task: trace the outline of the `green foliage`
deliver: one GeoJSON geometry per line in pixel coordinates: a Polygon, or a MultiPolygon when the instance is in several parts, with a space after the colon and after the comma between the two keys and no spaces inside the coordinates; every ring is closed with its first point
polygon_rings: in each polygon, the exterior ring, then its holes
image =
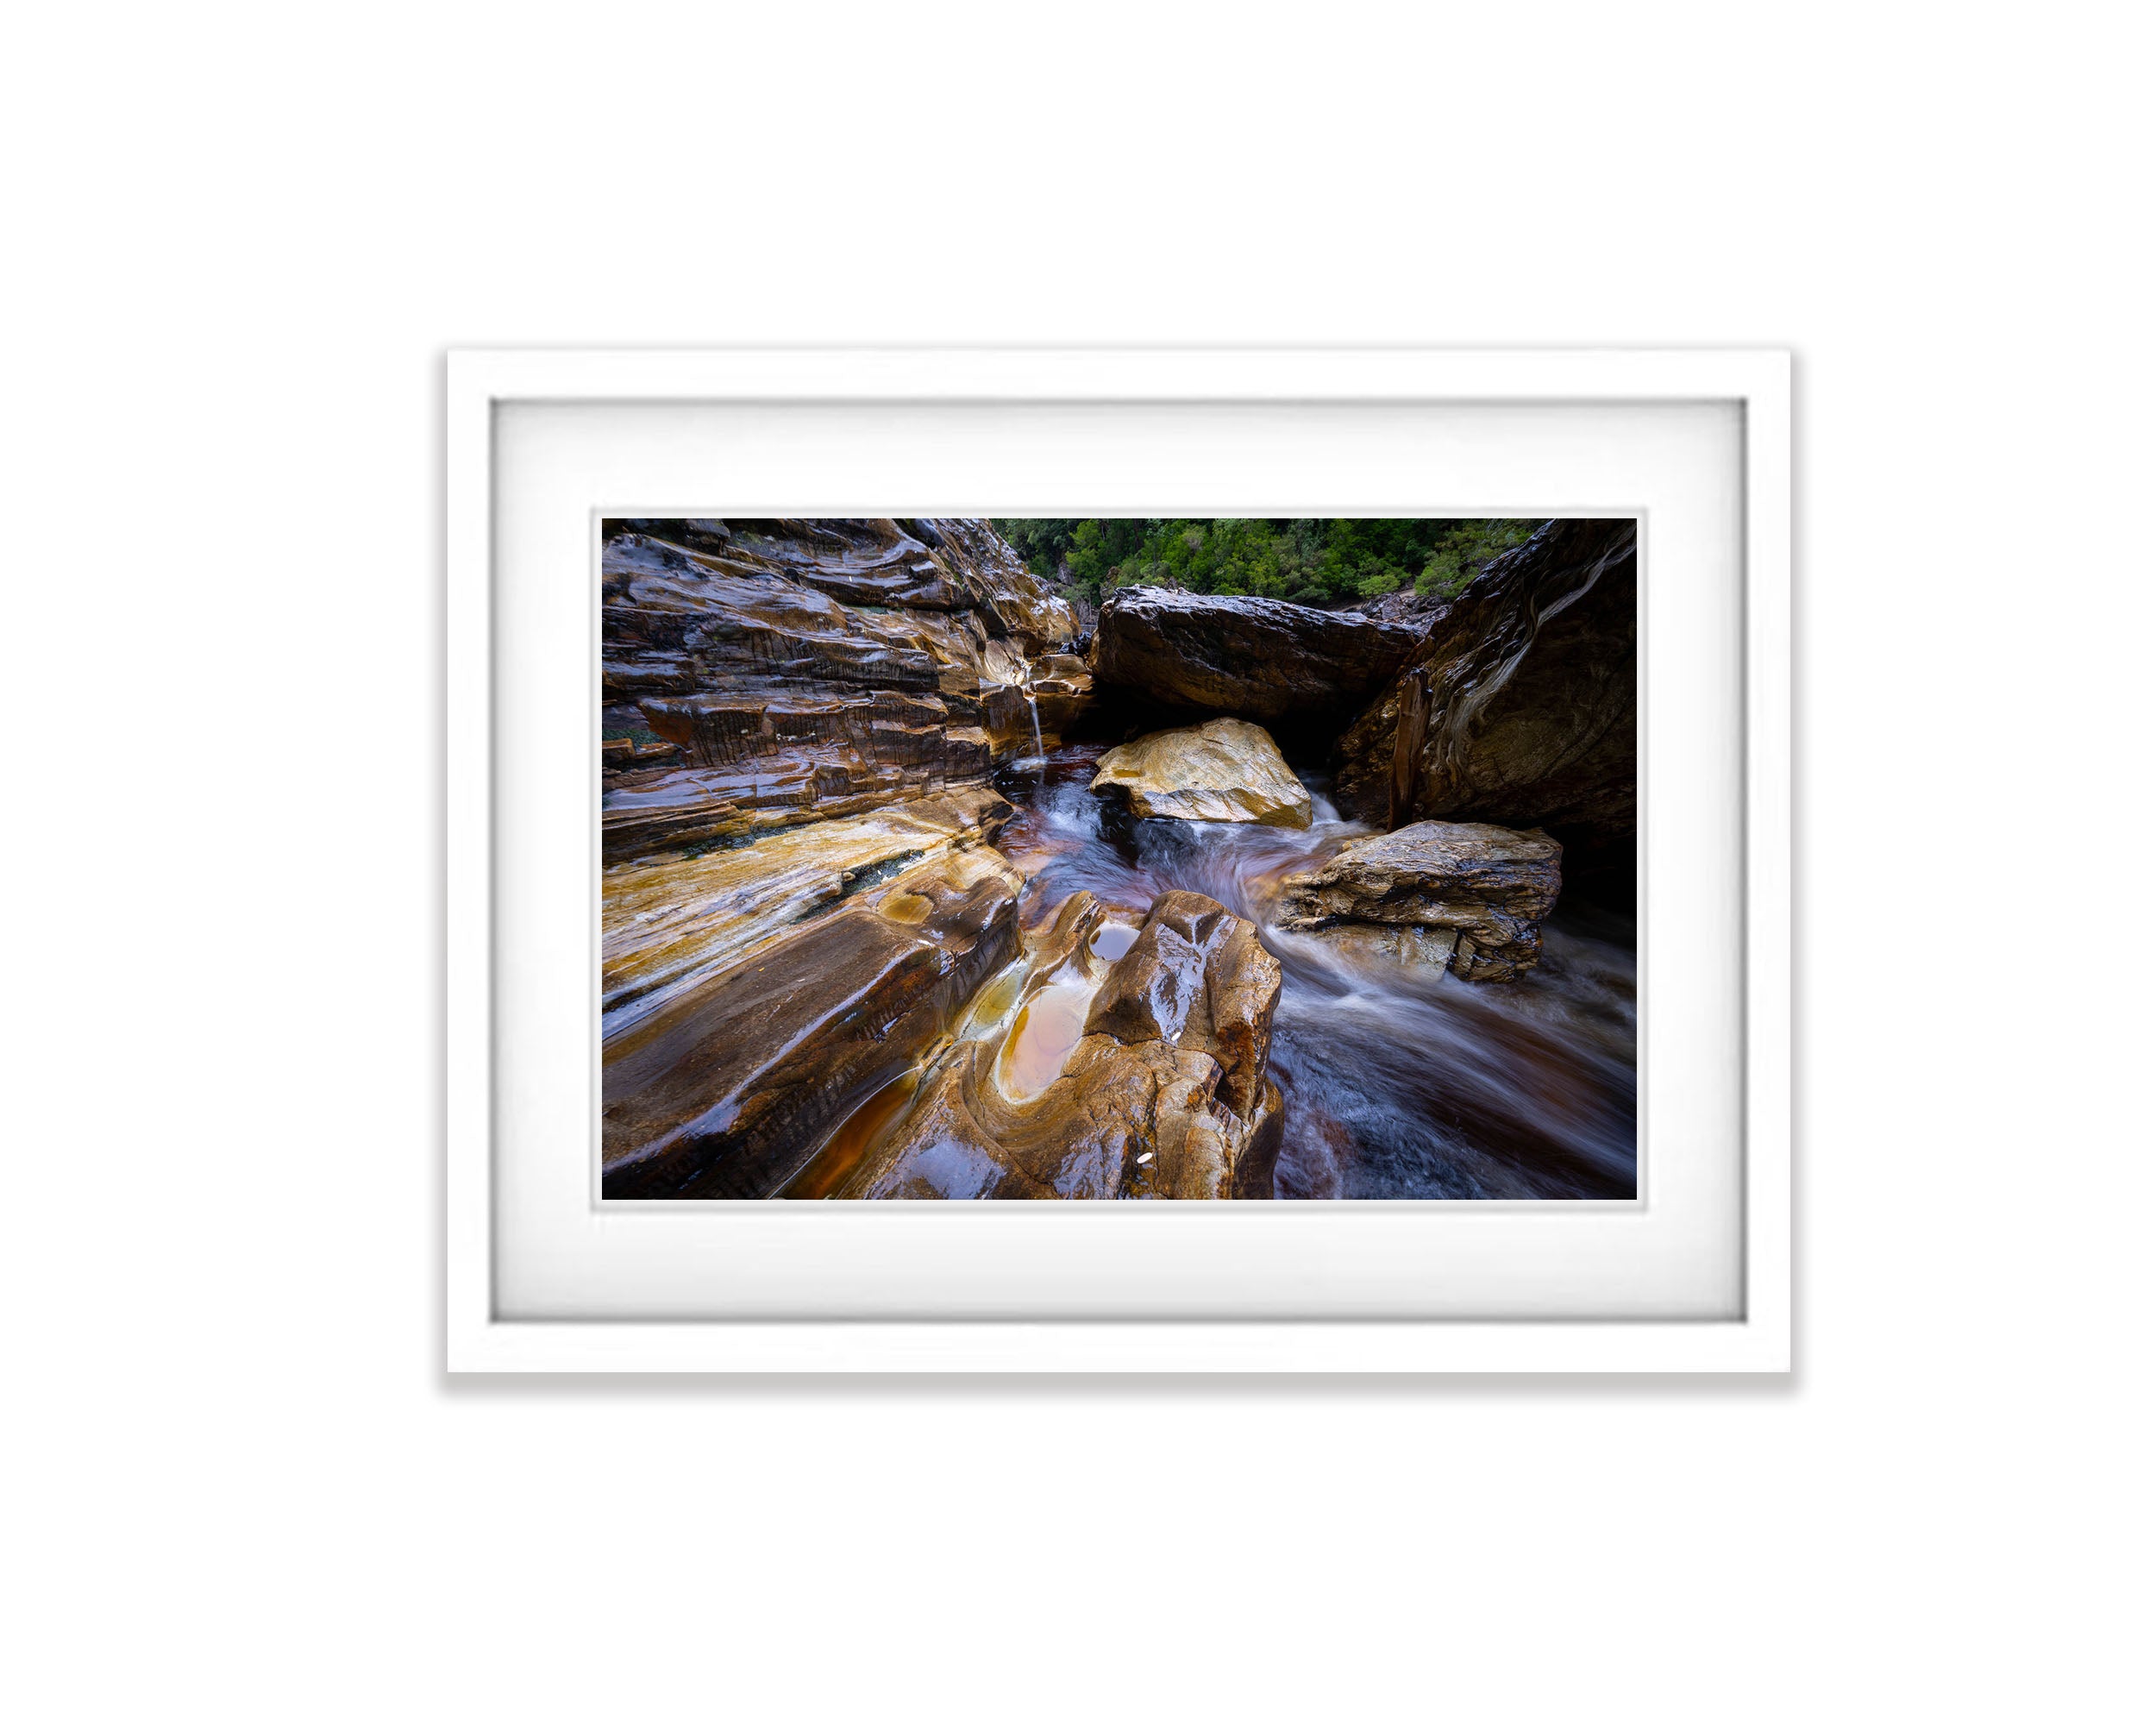
{"type": "Polygon", "coordinates": [[[1323,607],[1413,587],[1420,593],[1451,596],[1493,557],[1530,537],[1539,520],[1357,519],[1004,519],[993,524],[1037,574],[1070,595],[1096,603],[1119,586],[1171,585],[1198,593],[1254,594],[1323,607]]]}
{"type": "Polygon", "coordinates": [[[1463,520],[1451,524],[1452,530],[1433,550],[1417,582],[1417,592],[1447,598],[1456,595],[1489,561],[1525,543],[1543,523],[1520,519],[1463,520]]]}
{"type": "Polygon", "coordinates": [[[993,524],[1018,551],[1037,574],[1050,581],[1056,578],[1059,566],[1071,548],[1076,530],[1083,524],[1076,520],[1026,519],[996,520],[993,524]]]}

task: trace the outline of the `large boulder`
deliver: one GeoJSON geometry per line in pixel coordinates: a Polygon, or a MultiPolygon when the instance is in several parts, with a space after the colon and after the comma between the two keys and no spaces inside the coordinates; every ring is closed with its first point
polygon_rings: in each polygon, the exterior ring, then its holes
{"type": "Polygon", "coordinates": [[[1312,823],[1312,800],[1264,728],[1242,720],[1224,718],[1200,726],[1156,732],[1109,750],[1100,758],[1092,789],[1123,799],[1134,816],[1306,828],[1312,823]]]}
{"type": "Polygon", "coordinates": [[[1417,641],[1416,629],[1349,612],[1331,612],[1252,597],[1194,595],[1170,589],[1142,587],[1117,590],[1100,608],[1093,655],[1094,674],[1100,686],[1136,692],[1166,708],[1227,714],[1253,719],[1338,727],[1395,678],[1417,641]]]}
{"type": "Polygon", "coordinates": [[[1564,838],[1627,854],[1636,825],[1636,524],[1630,520],[1565,520],[1549,523],[1526,544],[1496,560],[1431,621],[1411,662],[1338,741],[1333,796],[1344,814],[1384,827],[1426,819],[1456,819],[1550,829],[1564,838]]]}
{"type": "Polygon", "coordinates": [[[1053,743],[1089,698],[1089,672],[1069,653],[1076,629],[1069,611],[984,521],[623,519],[606,522],[602,553],[603,844],[609,861],[740,838],[777,827],[849,815],[987,779],[997,763],[1053,743]]]}
{"type": "Polygon", "coordinates": [[[1562,847],[1539,831],[1520,832],[1489,825],[1421,822],[1371,837],[1351,841],[1319,868],[1288,875],[1275,883],[1271,920],[1281,932],[1317,936],[1347,956],[1429,964],[1475,982],[1511,981],[1539,961],[1541,924],[1559,895],[1562,847]]]}
{"type": "Polygon", "coordinates": [[[1024,878],[992,849],[978,845],[924,861],[697,981],[605,1041],[602,1119],[603,1194],[608,1198],[759,1197],[771,1195],[810,1158],[834,1128],[923,1057],[975,994],[1018,950],[1017,900],[1024,878]]]}
{"type": "Polygon", "coordinates": [[[1269,1198],[1284,1121],[1283,1098],[1265,1073],[1282,974],[1249,924],[1202,895],[1171,891],[1157,900],[1134,935],[1120,913],[1081,891],[1064,902],[1050,926],[1034,939],[1023,971],[988,989],[950,1047],[925,1070],[837,1132],[785,1195],[883,1198],[1269,1198]]]}

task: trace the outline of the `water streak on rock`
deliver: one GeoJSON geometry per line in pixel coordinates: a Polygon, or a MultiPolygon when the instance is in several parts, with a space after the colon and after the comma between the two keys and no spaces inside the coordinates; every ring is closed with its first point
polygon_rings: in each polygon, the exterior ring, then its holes
{"type": "MultiPolygon", "coordinates": [[[[1632,1196],[1635,1190],[1636,1028],[1632,926],[1628,919],[1564,901],[1539,924],[1539,961],[1510,982],[1473,982],[1446,973],[1445,950],[1420,955],[1277,927],[1271,921],[1285,877],[1321,869],[1352,842],[1376,838],[1369,827],[1340,819],[1318,780],[1312,782],[1313,824],[1307,830],[1122,818],[1088,789],[1099,750],[1079,746],[1054,752],[1042,782],[1006,774],[999,784],[1018,808],[997,844],[1029,879],[1020,912],[1030,927],[1080,892],[1113,904],[1144,906],[1175,889],[1206,894],[1250,923],[1283,975],[1264,1076],[1286,1095],[1284,1130],[1272,1188],[1277,1197],[1569,1198],[1632,1196]]],[[[1403,939],[1435,935],[1430,924],[1401,926],[1403,939]]]]}

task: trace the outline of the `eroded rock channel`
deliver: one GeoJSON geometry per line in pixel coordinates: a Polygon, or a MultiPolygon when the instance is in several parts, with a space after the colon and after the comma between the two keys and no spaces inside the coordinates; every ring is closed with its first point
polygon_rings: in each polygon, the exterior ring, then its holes
{"type": "MultiPolygon", "coordinates": [[[[1627,1196],[1634,1188],[1633,981],[1629,919],[1564,895],[1565,843],[1550,830],[1583,813],[1574,765],[1616,722],[1570,749],[1554,749],[1553,817],[1537,821],[1524,742],[1491,766],[1460,751],[1482,734],[1472,720],[1430,743],[1430,691],[1465,687],[1499,711],[1509,681],[1535,675],[1538,631],[1582,599],[1505,593],[1503,559],[1457,600],[1514,616],[1510,662],[1462,670],[1431,649],[1445,618],[1375,625],[1321,612],[1307,660],[1233,685],[1246,637],[1276,662],[1292,649],[1299,607],[1121,594],[1087,643],[1069,609],[982,522],[610,522],[605,543],[602,1157],[608,1198],[1202,1198],[1627,1196]],[[1511,820],[1431,818],[1448,798],[1470,817],[1481,786],[1501,789],[1511,820]],[[1368,812],[1398,753],[1405,802],[1368,812]],[[1138,674],[1154,677],[1153,700],[1121,704],[1116,692],[1138,674]],[[1335,772],[1362,801],[1353,820],[1336,806],[1335,772]]],[[[1561,555],[1574,586],[1596,555],[1569,540],[1561,555]]]]}

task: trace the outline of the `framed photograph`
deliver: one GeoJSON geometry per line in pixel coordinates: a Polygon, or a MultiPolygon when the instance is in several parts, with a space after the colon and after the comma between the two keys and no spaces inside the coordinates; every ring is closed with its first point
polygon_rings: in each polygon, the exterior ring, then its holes
{"type": "Polygon", "coordinates": [[[1789,361],[1780,352],[1347,351],[456,352],[448,357],[448,1362],[451,1371],[1783,1371],[1789,1367],[1789,361]]]}

